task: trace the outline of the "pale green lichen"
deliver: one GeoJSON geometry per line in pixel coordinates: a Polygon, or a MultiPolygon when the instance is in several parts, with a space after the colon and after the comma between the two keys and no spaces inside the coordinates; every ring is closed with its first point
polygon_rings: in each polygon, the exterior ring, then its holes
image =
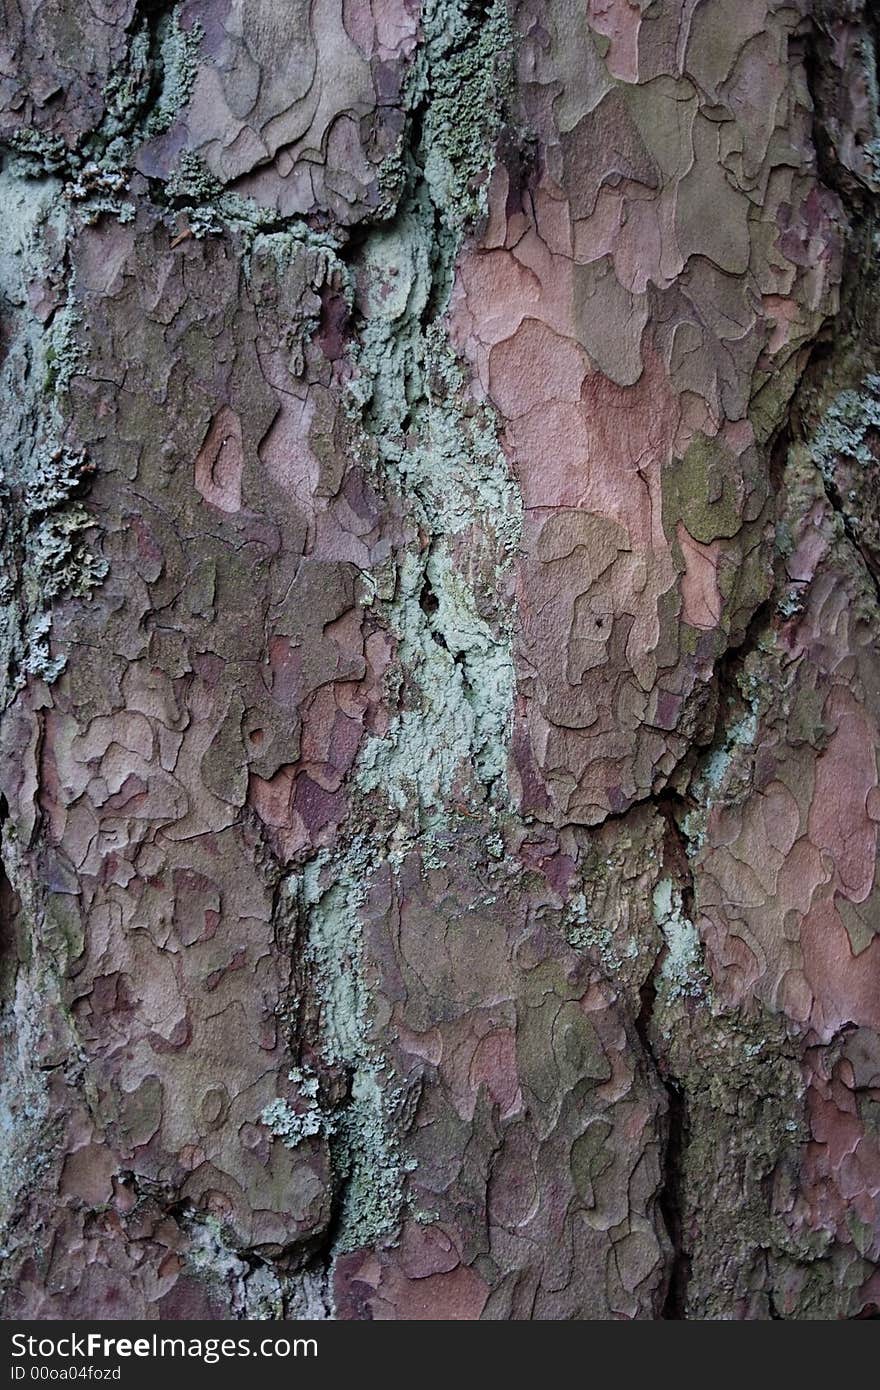
{"type": "Polygon", "coordinates": [[[282,894],[283,910],[298,912],[305,925],[304,957],[320,1011],[318,1037],[322,1061],[349,1074],[350,1084],[347,1100],[330,1110],[321,1103],[315,1074],[295,1067],[290,1074],[301,1092],[297,1108],[280,1099],[265,1107],[261,1119],[282,1142],[292,1147],[308,1137],[321,1134],[328,1139],[341,1202],[333,1246],[337,1254],[375,1240],[396,1228],[404,1202],[403,1179],[410,1166],[404,1159],[390,1112],[399,1100],[399,1090],[392,1085],[384,1059],[369,1037],[369,997],[363,975],[363,947],[359,911],[364,897],[368,868],[375,860],[375,846],[366,839],[331,857],[326,851],[285,882],[282,894]]]}
{"type": "Polygon", "coordinates": [[[866,126],[870,123],[874,133],[866,139],[862,135],[856,145],[857,150],[861,144],[861,153],[867,166],[862,176],[875,193],[880,192],[880,75],[876,39],[870,27],[872,7],[869,3],[865,8],[865,15],[869,25],[855,32],[857,36],[853,45],[854,52],[849,61],[857,60],[859,75],[863,89],[859,103],[859,116],[866,126]]]}
{"type": "Polygon", "coordinates": [[[359,857],[350,853],[348,862],[334,867],[333,881],[325,887],[325,872],[330,857],[324,852],[306,866],[298,879],[290,885],[299,895],[308,926],[305,954],[312,980],[319,992],[321,1001],[321,1048],[324,1059],[330,1064],[356,1068],[366,1057],[367,997],[361,966],[362,943],[358,909],[362,900],[363,879],[358,871],[359,857]]]}
{"type": "Polygon", "coordinates": [[[166,131],[190,98],[197,74],[199,48],[205,32],[201,22],[196,20],[186,31],[180,24],[182,5],[176,5],[170,13],[159,17],[154,35],[146,18],[131,35],[125,56],[108,78],[103,90],[104,114],[100,127],[84,142],[85,155],[101,159],[107,168],[129,163],[135,146],[166,131]]]}
{"type": "Polygon", "coordinates": [[[865,467],[877,467],[878,457],[870,439],[871,431],[880,431],[880,375],[870,375],[865,378],[862,389],[841,391],[828,407],[812,442],[811,451],[826,481],[834,483],[836,459],[841,455],[865,467]]]}
{"type": "Polygon", "coordinates": [[[877,493],[880,480],[880,374],[865,376],[857,388],[839,392],[824,412],[814,436],[807,446],[813,462],[818,465],[826,491],[845,534],[854,542],[871,570],[876,573],[880,557],[880,500],[877,493]]]}
{"type": "Polygon", "coordinates": [[[461,228],[485,212],[488,178],[511,90],[513,38],[505,0],[493,0],[484,14],[476,15],[465,0],[426,0],[421,13],[424,41],[412,75],[413,96],[424,102],[425,116],[421,154],[425,178],[440,216],[448,227],[461,228]]]}
{"type": "Polygon", "coordinates": [[[381,460],[392,464],[404,451],[403,429],[411,407],[423,397],[425,386],[423,322],[432,288],[434,259],[433,212],[424,186],[418,188],[390,225],[375,229],[364,245],[359,263],[358,338],[353,354],[355,372],[349,386],[350,413],[374,435],[381,460]]]}
{"type": "Polygon", "coordinates": [[[388,691],[401,709],[384,738],[368,741],[356,770],[356,783],[363,791],[382,790],[396,814],[413,818],[415,830],[435,828],[443,819],[454,785],[462,781],[461,796],[481,798],[502,779],[512,711],[514,682],[509,607],[500,596],[515,554],[521,527],[521,500],[498,440],[497,425],[488,407],[473,398],[439,322],[449,293],[449,246],[438,253],[435,222],[427,188],[421,184],[393,223],[372,235],[364,248],[356,307],[361,319],[349,413],[362,424],[362,461],[377,468],[379,479],[405,499],[410,521],[430,543],[412,547],[401,559],[392,598],[381,609],[398,642],[398,670],[408,673],[408,687],[388,691]],[[474,548],[463,565],[458,537],[472,536],[474,548]]]}
{"type": "Polygon", "coordinates": [[[691,807],[680,824],[691,855],[698,853],[704,845],[709,815],[713,807],[739,791],[738,780],[748,772],[749,754],[758,739],[761,718],[777,697],[779,688],[773,672],[778,656],[774,629],[768,628],[757,636],[753,650],[749,652],[736,676],[736,693],[730,700],[726,721],[720,727],[712,746],[697,767],[687,788],[691,807]]]}
{"type": "Polygon", "coordinates": [[[682,820],[682,829],[692,853],[698,851],[704,846],[709,813],[718,800],[735,763],[755,742],[758,732],[758,710],[750,709],[724,729],[722,740],[711,749],[689,787],[689,794],[694,804],[682,820]]]}
{"type": "Polygon", "coordinates": [[[329,233],[316,232],[299,219],[294,219],[281,231],[258,233],[248,248],[244,261],[246,276],[251,279],[255,260],[264,257],[272,261],[279,276],[284,276],[290,268],[305,256],[308,262],[300,278],[318,290],[335,275],[340,276],[349,297],[351,293],[349,271],[339,257],[340,240],[329,233]]]}
{"type": "Polygon", "coordinates": [[[334,1156],[345,1172],[335,1249],[339,1253],[369,1245],[393,1230],[399,1221],[404,1202],[403,1181],[405,1173],[413,1170],[415,1163],[402,1157],[400,1145],[390,1112],[399,1098],[399,1089],[381,1085],[376,1069],[362,1069],[355,1074],[349,1101],[339,1117],[334,1156]]]}
{"type": "Polygon", "coordinates": [[[501,564],[509,562],[521,537],[522,511],[518,491],[499,443],[497,419],[485,403],[479,403],[469,396],[467,380],[440,327],[433,324],[425,333],[422,357],[425,401],[416,412],[417,436],[401,454],[397,464],[402,487],[420,500],[433,527],[449,536],[459,535],[477,523],[491,530],[499,548],[501,564]]]}
{"type": "Polygon", "coordinates": [[[10,342],[2,370],[2,387],[7,406],[0,457],[0,554],[0,647],[4,668],[4,696],[8,696],[31,673],[52,681],[65,663],[50,651],[52,602],[64,595],[86,596],[105,575],[105,563],[93,554],[86,540],[95,523],[81,501],[92,469],[84,453],[59,443],[65,429],[60,406],[74,374],[83,368],[84,356],[78,337],[78,316],[73,285],[46,329],[30,309],[28,287],[50,273],[42,246],[63,246],[68,231],[56,180],[23,181],[6,169],[0,176],[0,191],[6,212],[6,234],[0,258],[0,291],[9,307],[10,342]]]}
{"type": "Polygon", "coordinates": [[[77,205],[79,217],[88,225],[106,213],[125,223],[133,219],[136,209],[127,196],[134,155],[138,147],[166,131],[191,95],[197,72],[199,46],[205,30],[198,20],[186,31],[180,22],[181,5],[158,20],[155,39],[146,18],[131,35],[124,57],[108,78],[103,90],[104,112],[99,125],[74,146],[61,139],[31,128],[14,133],[9,140],[15,156],[13,170],[16,175],[34,178],[64,174],[63,197],[77,205]]]}
{"type": "MultiPolygon", "coordinates": [[[[36,452],[30,486],[25,491],[25,504],[17,523],[21,558],[19,571],[0,576],[0,604],[9,612],[19,609],[24,619],[22,640],[18,663],[20,676],[31,674],[52,682],[64,668],[64,657],[50,654],[51,616],[49,605],[62,596],[86,597],[107,574],[107,561],[91,552],[86,535],[95,528],[94,519],[80,502],[73,499],[82,486],[83,457],[60,448],[46,449],[36,452]],[[35,494],[38,500],[29,504],[29,498],[35,494]]],[[[6,480],[0,473],[0,497],[5,493],[6,480]]]]}
{"type": "Polygon", "coordinates": [[[316,1100],[312,1099],[299,1112],[288,1102],[282,1099],[277,1099],[265,1106],[260,1115],[260,1120],[270,1131],[274,1137],[280,1138],[287,1147],[294,1148],[307,1139],[328,1132],[330,1118],[322,1112],[316,1100]]]}
{"type": "Polygon", "coordinates": [[[505,0],[494,0],[478,14],[468,0],[424,0],[420,14],[422,41],[408,70],[404,99],[411,117],[394,150],[385,157],[379,171],[375,219],[379,224],[399,212],[408,187],[412,185],[414,163],[436,210],[439,232],[451,232],[456,237],[487,212],[487,192],[498,143],[508,115],[513,86],[514,37],[505,0]],[[418,143],[410,148],[416,117],[421,117],[418,143]]]}
{"type": "Polygon", "coordinates": [[[304,372],[306,346],[319,325],[321,304],[320,291],[330,284],[350,303],[352,295],[351,277],[339,254],[339,240],[333,236],[316,232],[300,221],[295,220],[282,231],[258,232],[246,240],[243,264],[255,303],[259,305],[267,281],[269,303],[283,311],[276,315],[286,340],[289,370],[296,379],[304,372]]]}
{"type": "MultiPolygon", "coordinates": [[[[53,1115],[44,1075],[23,1060],[22,1054],[38,1048],[40,1039],[35,1029],[21,1013],[6,1011],[0,1017],[0,1040],[4,1053],[5,1084],[0,1089],[0,1240],[8,1217],[16,1209],[22,1188],[33,1187],[51,1166],[49,1135],[53,1127],[53,1115]]],[[[0,1258],[6,1255],[5,1249],[0,1244],[0,1258]]]]}
{"type": "MultiPolygon", "coordinates": [[[[260,205],[252,198],[228,191],[195,152],[184,150],[179,157],[174,171],[165,184],[164,196],[170,207],[180,210],[186,218],[186,228],[195,239],[231,234],[239,241],[245,262],[256,237],[275,228],[278,220],[277,214],[271,209],[260,205]]],[[[291,233],[295,237],[302,228],[302,238],[313,235],[307,227],[297,221],[291,233]]],[[[335,246],[330,238],[318,238],[335,246]]]]}
{"type": "Polygon", "coordinates": [[[277,1319],[284,1316],[285,1288],[281,1278],[270,1265],[259,1262],[259,1256],[252,1251],[239,1249],[230,1243],[230,1232],[214,1215],[201,1211],[184,1210],[181,1221],[188,1235],[187,1263],[206,1283],[214,1285],[233,1316],[251,1319],[277,1319]]]}
{"type": "Polygon", "coordinates": [[[56,501],[46,506],[35,507],[27,513],[28,528],[25,542],[27,557],[23,570],[23,589],[26,600],[31,606],[66,595],[85,597],[106,574],[106,562],[91,553],[83,543],[83,533],[94,528],[94,519],[79,501],[70,500],[81,487],[76,463],[84,457],[56,449],[49,454],[49,462],[42,462],[37,480],[41,493],[56,493],[56,501]],[[71,456],[75,461],[68,494],[52,484],[69,481],[71,456]],[[52,461],[60,457],[64,464],[63,471],[52,461]]]}
{"type": "Polygon", "coordinates": [[[14,942],[0,984],[0,1043],[5,1061],[0,1079],[0,1262],[7,1255],[7,1247],[25,1242],[31,1252],[35,1234],[14,1220],[24,1199],[51,1179],[57,1144],[64,1132],[64,1118],[53,1103],[51,1085],[52,1069],[34,1062],[46,1056],[46,1019],[52,1016],[57,1038],[66,1035],[68,1077],[75,1078],[79,1060],[74,1030],[70,1027],[70,1014],[62,999],[61,984],[73,956],[61,919],[75,900],[70,896],[59,911],[53,907],[64,895],[51,895],[46,903],[27,859],[27,834],[20,835],[12,817],[2,823],[2,871],[15,897],[17,908],[5,925],[14,942]]]}
{"type": "Polygon", "coordinates": [[[157,101],[150,111],[145,127],[145,134],[150,137],[166,131],[189,100],[196,80],[199,50],[205,31],[200,21],[195,21],[188,30],[183,30],[178,19],[182,6],[177,6],[172,13],[161,20],[158,31],[159,43],[159,63],[161,67],[161,87],[157,101]]]}
{"type": "Polygon", "coordinates": [[[590,953],[598,962],[606,976],[619,976],[627,964],[637,962],[640,953],[639,944],[635,937],[629,937],[625,942],[618,940],[611,924],[595,912],[585,893],[580,891],[569,894],[562,911],[561,923],[566,940],[576,950],[590,953]]]}
{"type": "Polygon", "coordinates": [[[188,1263],[195,1271],[228,1284],[242,1275],[246,1267],[237,1252],[228,1245],[222,1224],[213,1214],[193,1213],[188,1224],[190,1243],[187,1252],[188,1263]]]}
{"type": "Polygon", "coordinates": [[[665,946],[657,979],[658,997],[661,1003],[670,1003],[681,998],[703,998],[708,992],[708,978],[703,961],[702,947],[698,933],[693,923],[684,912],[681,888],[668,877],[662,877],[655,887],[652,898],[654,919],[662,934],[665,946]]]}
{"type": "Polygon", "coordinates": [[[107,79],[103,89],[104,115],[101,132],[104,144],[120,136],[128,135],[147,100],[153,75],[153,64],[151,60],[151,35],[148,23],[144,21],[131,37],[124,58],[107,79]]]}
{"type": "Polygon", "coordinates": [[[383,790],[398,815],[414,817],[416,826],[432,827],[444,821],[443,808],[464,768],[475,772],[479,785],[491,785],[503,775],[513,702],[512,658],[509,632],[497,635],[477,613],[473,595],[442,544],[438,544],[427,561],[412,552],[401,562],[396,599],[386,610],[388,621],[398,640],[397,655],[401,669],[411,673],[418,686],[418,699],[396,716],[385,737],[368,740],[355,770],[355,784],[363,791],[383,790]],[[420,599],[427,580],[436,608],[426,615],[420,599]]]}
{"type": "Polygon", "coordinates": [[[180,154],[175,167],[165,186],[165,193],[168,200],[189,204],[196,208],[202,205],[210,209],[223,193],[223,185],[217,177],[211,173],[204,161],[197,153],[184,149],[180,154]]]}
{"type": "Polygon", "coordinates": [[[8,144],[13,152],[10,171],[15,177],[38,178],[60,174],[69,168],[70,150],[61,136],[51,136],[37,129],[25,128],[11,133],[8,144]]]}
{"type": "MultiPolygon", "coordinates": [[[[407,1161],[402,1152],[398,1111],[407,1100],[371,1034],[370,996],[364,976],[361,910],[370,876],[381,861],[394,869],[415,846],[436,863],[444,825],[459,799],[484,802],[503,777],[514,695],[510,607],[504,593],[520,536],[521,504],[490,408],[474,396],[441,326],[465,225],[484,205],[484,186],[499,128],[497,81],[509,37],[503,5],[495,4],[481,25],[458,0],[431,0],[421,15],[425,39],[407,96],[412,110],[425,98],[426,117],[419,150],[397,156],[394,219],[373,226],[359,251],[352,304],[357,336],[347,397],[354,452],[377,486],[402,502],[410,538],[392,564],[363,577],[362,603],[379,613],[397,640],[397,659],[387,679],[387,698],[399,710],[385,735],[366,739],[352,777],[357,792],[384,801],[385,836],[375,832],[330,854],[324,851],[288,881],[282,899],[299,913],[310,994],[318,1000],[320,1057],[350,1077],[347,1099],[328,1111],[316,1095],[270,1106],[263,1117],[283,1142],[299,1142],[304,1124],[328,1137],[340,1199],[333,1254],[376,1241],[396,1229],[404,1206],[407,1161]]],[[[314,243],[303,233],[295,250],[289,240],[269,243],[262,212],[232,201],[196,160],[184,160],[168,192],[196,235],[224,228],[243,236],[250,256],[276,252],[277,275],[286,275],[291,255],[307,256],[314,243]]],[[[310,280],[331,273],[329,260],[310,280]]]]}
{"type": "Polygon", "coordinates": [[[75,296],[75,281],[71,279],[65,304],[55,312],[43,339],[44,383],[46,390],[60,397],[68,390],[73,377],[82,367],[85,355],[78,337],[78,329],[81,319],[75,296]]]}

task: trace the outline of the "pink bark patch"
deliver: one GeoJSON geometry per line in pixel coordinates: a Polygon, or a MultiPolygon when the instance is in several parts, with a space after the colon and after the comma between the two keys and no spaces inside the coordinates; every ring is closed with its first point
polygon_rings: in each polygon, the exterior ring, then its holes
{"type": "Polygon", "coordinates": [[[243,449],[241,425],[237,415],[227,406],[223,406],[213,419],[195,462],[195,486],[205,500],[222,511],[233,514],[241,509],[241,482],[243,466],[243,449]]]}

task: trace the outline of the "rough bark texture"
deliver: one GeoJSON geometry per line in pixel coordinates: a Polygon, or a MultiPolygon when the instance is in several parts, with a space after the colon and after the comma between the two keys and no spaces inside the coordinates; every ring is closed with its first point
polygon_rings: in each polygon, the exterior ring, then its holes
{"type": "Polygon", "coordinates": [[[6,662],[2,770],[3,1286],[6,1317],[303,1316],[348,1319],[842,1318],[876,1316],[880,1297],[880,882],[877,878],[880,579],[880,161],[876,21],[864,0],[187,0],[6,0],[2,58],[2,645],[6,662]]]}

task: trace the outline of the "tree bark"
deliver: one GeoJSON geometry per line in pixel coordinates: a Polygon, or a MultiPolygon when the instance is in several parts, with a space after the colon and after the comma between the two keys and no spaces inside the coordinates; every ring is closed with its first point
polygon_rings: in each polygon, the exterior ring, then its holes
{"type": "Polygon", "coordinates": [[[880,369],[878,31],[867,0],[188,0],[8,1],[0,76],[3,479],[2,945],[4,1316],[36,1318],[745,1319],[877,1317],[880,1304],[880,882],[877,877],[880,576],[880,369]]]}

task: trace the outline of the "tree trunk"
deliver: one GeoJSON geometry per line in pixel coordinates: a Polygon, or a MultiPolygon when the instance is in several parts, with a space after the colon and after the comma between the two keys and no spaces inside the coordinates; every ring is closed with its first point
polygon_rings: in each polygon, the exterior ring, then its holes
{"type": "Polygon", "coordinates": [[[880,524],[877,25],[865,0],[421,0],[6,1],[2,94],[3,613],[2,904],[4,1311],[5,1317],[281,1317],[353,1319],[851,1318],[877,1315],[880,1302],[880,882],[877,878],[880,524]]]}

